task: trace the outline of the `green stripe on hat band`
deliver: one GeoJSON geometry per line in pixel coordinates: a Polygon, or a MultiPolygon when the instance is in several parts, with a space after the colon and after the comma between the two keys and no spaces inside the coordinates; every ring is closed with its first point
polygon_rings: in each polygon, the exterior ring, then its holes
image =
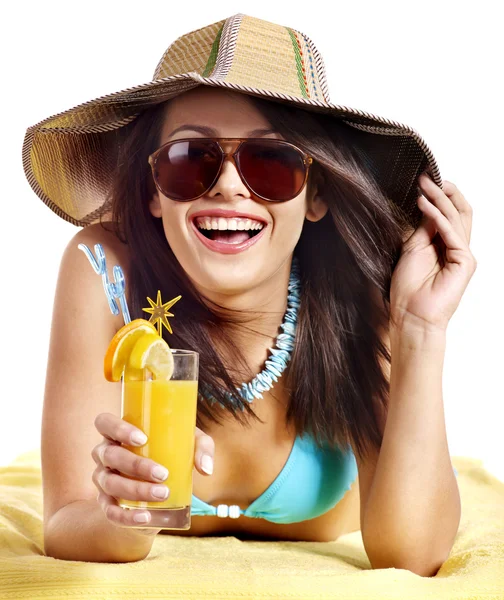
{"type": "Polygon", "coordinates": [[[202,74],[203,77],[208,77],[214,69],[218,52],[221,36],[224,26],[223,24],[218,32],[216,37],[212,45],[212,48],[209,56],[208,61],[202,74]]]}
{"type": "Polygon", "coordinates": [[[298,41],[293,31],[289,28],[285,27],[291,39],[296,63],[297,68],[298,80],[301,93],[302,97],[309,98],[307,87],[307,83],[304,74],[303,63],[302,59],[301,52],[298,41]]]}

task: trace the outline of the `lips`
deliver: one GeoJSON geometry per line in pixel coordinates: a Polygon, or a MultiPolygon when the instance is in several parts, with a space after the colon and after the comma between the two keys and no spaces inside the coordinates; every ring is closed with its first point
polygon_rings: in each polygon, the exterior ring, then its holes
{"type": "Polygon", "coordinates": [[[216,208],[199,211],[190,216],[191,226],[198,240],[207,248],[215,252],[226,254],[235,254],[245,251],[261,239],[267,226],[267,220],[257,215],[216,208]],[[201,229],[208,234],[202,233],[201,229]]]}

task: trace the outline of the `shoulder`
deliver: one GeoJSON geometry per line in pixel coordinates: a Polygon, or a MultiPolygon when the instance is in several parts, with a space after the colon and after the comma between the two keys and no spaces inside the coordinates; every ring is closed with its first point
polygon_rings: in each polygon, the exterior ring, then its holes
{"type": "Polygon", "coordinates": [[[113,282],[113,267],[118,264],[123,270],[127,282],[130,262],[128,248],[114,233],[109,223],[97,223],[86,227],[78,231],[69,241],[64,251],[61,261],[58,279],[58,294],[60,303],[71,303],[78,312],[98,310],[112,329],[117,330],[122,324],[122,315],[113,316],[106,301],[101,277],[96,274],[84,252],[79,248],[80,244],[87,246],[96,257],[95,245],[100,244],[103,248],[105,255],[109,280],[113,282]]]}
{"type": "Polygon", "coordinates": [[[110,280],[112,280],[112,270],[115,265],[121,266],[126,278],[129,272],[129,267],[130,261],[128,245],[122,242],[114,232],[112,224],[108,222],[90,225],[78,231],[68,243],[63,256],[62,265],[66,265],[70,269],[79,267],[80,270],[84,264],[87,264],[87,273],[91,272],[96,279],[96,275],[83,251],[79,247],[80,244],[87,246],[96,257],[95,245],[100,244],[105,254],[107,268],[110,280]]]}
{"type": "Polygon", "coordinates": [[[107,261],[107,266],[113,266],[119,263],[124,270],[128,269],[129,263],[129,258],[128,245],[121,241],[114,231],[113,223],[109,222],[91,224],[78,231],[70,241],[65,252],[71,252],[72,249],[78,248],[79,244],[87,245],[96,255],[94,247],[97,244],[101,244],[104,250],[107,261]]]}

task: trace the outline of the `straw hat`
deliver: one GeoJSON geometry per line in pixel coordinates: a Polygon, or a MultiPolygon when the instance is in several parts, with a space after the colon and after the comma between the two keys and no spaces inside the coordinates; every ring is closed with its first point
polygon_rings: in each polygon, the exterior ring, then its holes
{"type": "Polygon", "coordinates": [[[356,109],[334,104],[330,100],[323,59],[311,39],[301,31],[239,13],[183,35],[170,44],[158,63],[152,81],[97,98],[47,118],[27,129],[23,142],[22,155],[24,171],[33,190],[57,215],[78,226],[85,226],[98,221],[109,212],[106,197],[116,160],[115,130],[131,122],[147,107],[164,101],[199,85],[218,86],[251,95],[264,97],[274,102],[289,103],[306,110],[325,113],[362,132],[361,139],[362,147],[379,185],[414,227],[423,215],[416,204],[419,193],[416,181],[421,172],[427,171],[436,184],[442,187],[440,172],[433,154],[419,134],[409,126],[356,109]]]}

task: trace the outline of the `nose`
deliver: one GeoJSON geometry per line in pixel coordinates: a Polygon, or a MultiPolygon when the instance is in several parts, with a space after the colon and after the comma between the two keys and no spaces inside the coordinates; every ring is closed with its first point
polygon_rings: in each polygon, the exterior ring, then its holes
{"type": "Polygon", "coordinates": [[[217,181],[208,193],[208,197],[221,196],[230,201],[236,196],[251,198],[251,193],[243,181],[238,170],[235,160],[232,154],[237,149],[237,144],[230,142],[221,142],[221,146],[224,152],[228,153],[225,157],[217,181]]]}

